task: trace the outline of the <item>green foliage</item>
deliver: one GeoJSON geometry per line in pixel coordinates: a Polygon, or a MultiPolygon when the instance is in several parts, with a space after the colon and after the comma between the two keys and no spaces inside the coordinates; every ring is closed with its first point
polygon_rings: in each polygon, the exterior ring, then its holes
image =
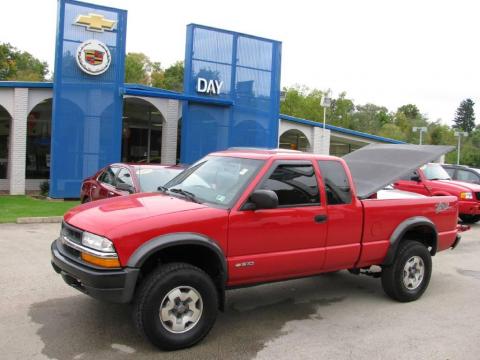
{"type": "Polygon", "coordinates": [[[44,81],[48,71],[48,64],[39,60],[29,53],[21,51],[7,43],[0,43],[0,80],[32,81],[44,81]]]}
{"type": "Polygon", "coordinates": [[[141,53],[127,53],[125,60],[125,83],[132,83],[149,84],[149,74],[151,70],[151,62],[149,58],[145,54],[141,53]]]}
{"type": "Polygon", "coordinates": [[[41,195],[46,196],[49,194],[49,181],[43,181],[40,185],[40,191],[41,195]]]}
{"type": "MultiPolygon", "coordinates": [[[[370,103],[356,105],[343,91],[337,98],[332,100],[332,104],[326,113],[326,123],[367,133],[395,139],[415,144],[419,143],[419,132],[413,133],[413,127],[427,127],[427,133],[423,135],[423,143],[437,145],[451,145],[456,147],[458,139],[454,135],[454,130],[446,125],[442,125],[440,121],[430,122],[415,104],[407,104],[399,107],[396,112],[391,112],[385,107],[370,103]]],[[[304,86],[297,85],[289,88],[283,88],[286,92],[286,99],[281,104],[280,112],[289,115],[319,122],[323,122],[323,109],[320,105],[320,98],[326,92],[316,89],[310,89],[304,86]]],[[[480,167],[480,126],[471,130],[469,137],[461,139],[461,164],[480,167]]],[[[470,119],[474,118],[473,112],[473,101],[468,99],[461,103],[466,110],[461,112],[470,119]]],[[[456,163],[457,151],[453,151],[446,155],[446,162],[456,163]]]]}
{"type": "Polygon", "coordinates": [[[179,91],[183,91],[183,62],[179,61],[166,69],[163,69],[160,62],[152,62],[149,57],[142,53],[129,53],[126,55],[125,66],[125,83],[136,83],[163,88],[168,90],[179,91]]]}
{"type": "Polygon", "coordinates": [[[167,68],[163,71],[160,67],[158,71],[152,73],[152,86],[158,87],[179,92],[183,91],[183,82],[184,66],[182,61],[179,61],[167,68]]]}
{"type": "Polygon", "coordinates": [[[466,132],[471,133],[475,127],[475,116],[473,107],[474,103],[470,98],[463,100],[459,106],[456,111],[456,115],[454,121],[455,125],[453,127],[462,131],[466,132]]]}

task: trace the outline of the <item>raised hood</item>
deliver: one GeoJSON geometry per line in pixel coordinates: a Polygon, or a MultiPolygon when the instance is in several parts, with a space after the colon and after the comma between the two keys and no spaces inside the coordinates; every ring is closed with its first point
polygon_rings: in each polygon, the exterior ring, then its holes
{"type": "Polygon", "coordinates": [[[64,218],[67,223],[79,228],[99,235],[103,235],[118,226],[153,216],[168,214],[185,211],[189,211],[207,207],[204,205],[192,202],[175,197],[162,194],[145,193],[119,197],[87,203],[76,207],[66,213],[64,218]]]}
{"type": "Polygon", "coordinates": [[[436,160],[446,153],[454,149],[454,146],[395,144],[370,144],[343,157],[350,169],[351,174],[356,187],[357,195],[360,199],[367,198],[378,191],[414,170],[429,162],[436,160]]]}

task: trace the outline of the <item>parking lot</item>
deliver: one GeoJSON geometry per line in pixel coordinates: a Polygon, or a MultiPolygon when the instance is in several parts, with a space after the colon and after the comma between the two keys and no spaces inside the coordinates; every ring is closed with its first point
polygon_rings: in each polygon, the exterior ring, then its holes
{"type": "Polygon", "coordinates": [[[59,224],[33,224],[29,225],[3,224],[0,228],[0,262],[2,270],[0,274],[0,346],[3,359],[226,359],[412,359],[479,359],[480,348],[480,223],[466,233],[457,249],[440,253],[433,260],[434,268],[431,282],[427,291],[419,301],[403,304],[392,301],[384,295],[379,280],[363,276],[354,276],[345,271],[309,278],[231,291],[227,296],[227,310],[221,314],[214,328],[204,341],[193,348],[172,353],[160,353],[138,335],[131,320],[129,307],[98,302],[67,286],[52,269],[50,263],[50,243],[59,233],[59,224]]]}

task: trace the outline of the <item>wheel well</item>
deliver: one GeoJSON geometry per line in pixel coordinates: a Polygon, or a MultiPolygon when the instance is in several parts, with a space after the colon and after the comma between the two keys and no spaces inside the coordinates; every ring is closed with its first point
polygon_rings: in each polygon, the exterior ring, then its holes
{"type": "Polygon", "coordinates": [[[150,255],[143,263],[140,269],[140,275],[142,279],[154,269],[160,265],[163,264],[175,262],[182,262],[190,264],[199,268],[206,272],[212,279],[218,291],[220,308],[223,311],[225,297],[224,293],[225,283],[225,274],[220,260],[215,252],[202,245],[189,244],[187,245],[177,245],[161,249],[158,251],[150,255]]]}
{"type": "Polygon", "coordinates": [[[433,257],[437,250],[437,236],[435,231],[432,227],[425,225],[420,225],[409,229],[404,234],[399,242],[400,243],[406,240],[413,240],[419,242],[423,244],[427,247],[433,257]]]}

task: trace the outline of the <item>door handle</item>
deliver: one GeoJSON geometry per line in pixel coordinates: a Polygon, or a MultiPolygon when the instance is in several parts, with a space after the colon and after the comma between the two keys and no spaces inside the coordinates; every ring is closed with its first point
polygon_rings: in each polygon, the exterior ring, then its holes
{"type": "Polygon", "coordinates": [[[328,218],[327,215],[318,215],[314,216],[314,221],[318,223],[322,223],[326,222],[328,218]]]}

